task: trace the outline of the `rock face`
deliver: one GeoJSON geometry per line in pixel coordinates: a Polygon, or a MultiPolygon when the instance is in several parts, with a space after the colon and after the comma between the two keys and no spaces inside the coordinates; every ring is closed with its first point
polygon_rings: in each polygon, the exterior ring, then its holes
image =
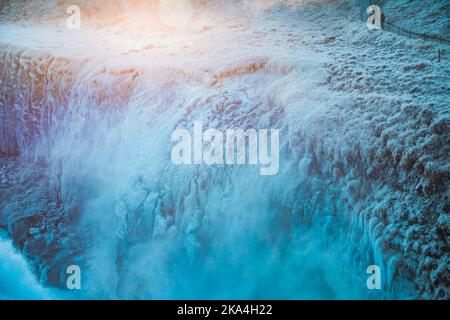
{"type": "Polygon", "coordinates": [[[448,91],[449,63],[446,53],[438,63],[437,52],[449,52],[447,45],[406,38],[383,31],[369,32],[359,18],[359,8],[347,1],[274,2],[264,8],[239,2],[193,2],[189,26],[166,26],[157,5],[135,4],[143,15],[124,9],[119,0],[103,10],[102,3],[82,3],[81,10],[87,13],[81,31],[65,30],[65,1],[54,9],[49,1],[38,6],[43,22],[30,12],[38,8],[22,7],[19,2],[10,1],[2,7],[0,30],[0,227],[8,232],[15,246],[24,254],[42,284],[64,289],[67,265],[79,265],[85,276],[80,296],[102,298],[450,298],[450,211],[449,190],[450,168],[450,107],[448,91]],[[170,161],[172,131],[176,128],[192,128],[194,121],[201,121],[210,128],[275,128],[280,130],[280,172],[274,177],[262,177],[253,166],[176,166],[170,161]],[[379,264],[382,272],[382,291],[369,291],[366,287],[366,267],[379,264]]]}

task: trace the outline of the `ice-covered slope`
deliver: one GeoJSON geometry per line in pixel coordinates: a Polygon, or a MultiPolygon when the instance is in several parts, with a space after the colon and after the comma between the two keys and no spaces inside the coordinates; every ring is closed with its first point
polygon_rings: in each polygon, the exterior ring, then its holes
{"type": "MultiPolygon", "coordinates": [[[[448,57],[437,63],[437,50],[448,51],[448,47],[380,32],[369,33],[359,18],[359,9],[350,2],[334,1],[291,2],[289,6],[269,1],[264,7],[236,2],[195,2],[187,26],[160,24],[166,20],[151,9],[138,19],[115,19],[103,11],[100,26],[96,4],[87,8],[89,19],[80,31],[65,30],[64,11],[43,10],[46,5],[39,6],[46,21],[39,21],[38,15],[17,22],[23,9],[8,10],[0,28],[1,79],[0,100],[2,170],[0,190],[0,226],[7,229],[16,246],[24,253],[42,283],[59,287],[65,286],[65,266],[78,263],[86,274],[81,296],[107,298],[323,298],[410,297],[443,298],[449,297],[449,138],[448,57]],[[212,128],[280,128],[281,157],[279,174],[263,178],[256,167],[179,167],[170,162],[170,133],[177,127],[190,127],[197,120],[212,128]],[[382,266],[383,290],[370,293],[366,287],[366,268],[373,263],[382,266]]],[[[110,11],[126,12],[113,6],[110,11]]]]}

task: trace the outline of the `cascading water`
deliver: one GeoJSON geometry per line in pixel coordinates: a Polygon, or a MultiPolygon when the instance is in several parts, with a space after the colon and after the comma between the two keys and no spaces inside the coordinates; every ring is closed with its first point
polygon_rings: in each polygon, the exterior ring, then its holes
{"type": "MultiPolygon", "coordinates": [[[[86,297],[217,298],[238,297],[307,298],[363,297],[363,279],[360,290],[352,288],[352,278],[357,278],[357,272],[346,270],[337,257],[344,249],[343,224],[332,212],[332,196],[323,194],[328,189],[306,190],[307,167],[295,169],[296,162],[287,145],[282,146],[285,164],[281,166],[282,175],[272,178],[261,176],[257,167],[204,168],[175,166],[170,160],[170,134],[177,127],[190,127],[194,120],[202,119],[212,127],[257,127],[262,125],[280,128],[285,136],[290,133],[283,121],[286,110],[269,92],[284,84],[282,68],[268,64],[262,69],[224,79],[220,88],[211,87],[208,81],[202,83],[179,74],[176,70],[166,70],[163,77],[159,69],[138,75],[136,70],[105,71],[104,67],[88,65],[66,81],[73,85],[59,97],[48,94],[48,88],[42,88],[42,96],[60,101],[67,95],[67,100],[49,112],[47,100],[36,114],[31,128],[41,128],[34,136],[17,135],[20,148],[29,151],[31,146],[36,146],[30,160],[36,161],[37,154],[49,155],[48,164],[51,195],[59,213],[66,219],[80,220],[76,230],[81,245],[86,243],[88,253],[80,264],[83,270],[88,270],[86,297]],[[51,124],[47,126],[39,120],[50,118],[41,114],[41,110],[53,114],[51,124]],[[314,208],[315,197],[324,197],[323,208],[314,208]],[[284,176],[299,176],[287,184],[284,176]],[[257,89],[247,84],[258,82],[257,89]],[[328,225],[329,230],[323,230],[322,222],[328,225]],[[305,224],[321,228],[304,228],[305,224]],[[39,143],[34,143],[36,136],[40,137],[39,143]]],[[[46,281],[57,284],[64,275],[63,267],[61,273],[46,281]]],[[[72,256],[63,256],[58,266],[71,264],[72,256]]],[[[50,66],[43,77],[52,76],[50,66]]]]}

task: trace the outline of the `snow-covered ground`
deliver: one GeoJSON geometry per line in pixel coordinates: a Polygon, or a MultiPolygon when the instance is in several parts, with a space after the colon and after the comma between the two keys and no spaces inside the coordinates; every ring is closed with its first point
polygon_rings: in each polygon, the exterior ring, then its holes
{"type": "MultiPolygon", "coordinates": [[[[18,1],[3,7],[0,28],[0,166],[0,226],[8,231],[16,247],[22,251],[42,284],[64,289],[67,265],[78,264],[83,272],[83,286],[78,296],[95,298],[449,298],[449,237],[450,233],[449,172],[450,137],[449,130],[449,49],[446,45],[406,38],[384,31],[369,32],[359,18],[361,9],[350,1],[199,1],[168,11],[153,2],[147,6],[120,1],[86,1],[81,4],[82,19],[81,30],[67,30],[64,0],[55,10],[52,0],[24,9],[18,1]],[[176,166],[171,161],[171,132],[178,127],[192,128],[194,121],[200,121],[212,128],[280,128],[280,171],[276,176],[260,177],[258,168],[250,166],[176,166]],[[382,269],[383,290],[368,291],[366,268],[375,263],[382,269]]],[[[442,28],[441,22],[435,24],[438,34],[442,28]]]]}

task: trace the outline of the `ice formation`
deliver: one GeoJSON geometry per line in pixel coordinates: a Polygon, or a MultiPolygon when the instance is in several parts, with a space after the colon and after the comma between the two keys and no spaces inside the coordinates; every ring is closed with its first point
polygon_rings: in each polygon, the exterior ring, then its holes
{"type": "MultiPolygon", "coordinates": [[[[191,14],[180,20],[159,13],[157,2],[81,1],[82,29],[69,31],[65,26],[67,1],[31,2],[25,6],[19,1],[2,2],[0,21],[0,224],[26,259],[41,285],[64,289],[67,265],[78,264],[83,272],[83,287],[77,296],[87,298],[443,298],[450,298],[449,242],[450,228],[449,176],[450,166],[448,45],[407,38],[383,31],[369,32],[359,18],[360,8],[351,1],[191,1],[191,14]],[[177,127],[190,127],[197,120],[212,128],[272,128],[280,130],[280,169],[276,176],[261,176],[256,166],[175,166],[171,161],[171,134],[177,127]],[[366,267],[375,264],[382,268],[383,290],[366,290],[366,267]],[[444,58],[438,63],[438,49],[444,58]]],[[[435,1],[430,10],[447,1],[435,1]]],[[[397,7],[410,1],[395,1],[397,7]]]]}

